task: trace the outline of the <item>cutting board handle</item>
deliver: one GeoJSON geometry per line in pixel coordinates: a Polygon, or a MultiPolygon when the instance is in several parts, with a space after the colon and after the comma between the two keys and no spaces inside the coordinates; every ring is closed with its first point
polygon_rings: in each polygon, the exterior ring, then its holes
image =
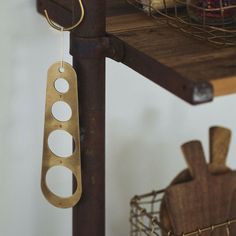
{"type": "Polygon", "coordinates": [[[206,178],[209,174],[207,165],[203,149],[202,145],[200,141],[194,140],[196,141],[191,141],[186,143],[181,146],[186,162],[187,160],[188,167],[192,177],[197,180],[201,180],[206,178]]]}
{"type": "Polygon", "coordinates": [[[210,157],[211,168],[214,168],[214,173],[220,173],[227,172],[229,169],[226,165],[227,156],[229,148],[231,137],[231,130],[228,129],[223,127],[214,126],[209,129],[210,157]]]}

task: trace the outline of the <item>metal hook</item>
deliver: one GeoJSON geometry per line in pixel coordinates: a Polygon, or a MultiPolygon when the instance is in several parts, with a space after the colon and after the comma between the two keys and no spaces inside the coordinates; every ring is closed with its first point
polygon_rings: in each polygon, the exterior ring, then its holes
{"type": "Polygon", "coordinates": [[[67,27],[65,28],[55,24],[49,17],[48,13],[46,9],[44,11],[47,21],[48,22],[50,26],[59,31],[70,31],[74,29],[81,24],[81,23],[83,19],[85,14],[83,5],[82,0],[78,0],[80,5],[81,11],[81,15],[79,21],[77,23],[70,27],[67,27]]]}

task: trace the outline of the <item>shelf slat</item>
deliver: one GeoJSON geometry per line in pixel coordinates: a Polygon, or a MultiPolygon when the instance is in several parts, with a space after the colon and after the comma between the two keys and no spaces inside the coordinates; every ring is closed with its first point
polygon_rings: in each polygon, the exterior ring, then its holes
{"type": "MultiPolygon", "coordinates": [[[[170,68],[185,78],[191,83],[209,82],[213,86],[214,92],[214,96],[224,95],[236,92],[236,64],[236,50],[232,47],[226,47],[220,48],[208,43],[192,38],[169,26],[152,19],[141,12],[139,13],[120,16],[108,17],[107,31],[112,33],[115,36],[127,44],[131,46],[145,55],[162,64],[170,68]]],[[[143,61],[144,60],[140,59],[140,67],[143,61]]]]}
{"type": "MultiPolygon", "coordinates": [[[[122,0],[110,1],[107,2],[107,31],[109,35],[119,40],[124,46],[125,53],[123,63],[177,96],[192,104],[204,103],[212,100],[214,96],[226,95],[236,92],[236,51],[234,47],[226,47],[220,48],[208,43],[190,37],[171,27],[166,24],[161,23],[136,10],[122,0]]],[[[38,8],[41,13],[43,8],[52,9],[50,14],[55,21],[63,25],[70,25],[71,17],[71,4],[63,0],[38,0],[38,8]]]]}

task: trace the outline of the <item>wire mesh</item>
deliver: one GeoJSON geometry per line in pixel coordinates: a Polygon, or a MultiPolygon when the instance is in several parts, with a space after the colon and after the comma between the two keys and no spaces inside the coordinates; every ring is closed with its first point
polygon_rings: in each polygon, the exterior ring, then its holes
{"type": "Polygon", "coordinates": [[[223,229],[225,230],[225,235],[231,236],[231,229],[236,226],[236,219],[233,219],[213,225],[208,226],[204,228],[199,228],[194,231],[190,232],[184,232],[180,235],[177,235],[172,232],[164,227],[161,222],[160,217],[160,207],[165,191],[164,189],[159,191],[155,191],[142,195],[133,197],[130,204],[131,205],[130,216],[130,236],[198,236],[204,234],[214,236],[214,233],[217,233],[218,230],[223,229]]]}
{"type": "Polygon", "coordinates": [[[236,46],[236,0],[159,0],[157,7],[152,3],[157,0],[125,0],[130,4],[142,11],[143,11],[160,22],[167,24],[179,30],[184,33],[192,36],[201,40],[205,40],[214,44],[222,46],[236,46]],[[214,3],[214,7],[206,6],[202,3],[210,4],[214,3]],[[224,2],[228,1],[227,4],[224,2]],[[195,1],[195,4],[192,2],[195,1]]]}

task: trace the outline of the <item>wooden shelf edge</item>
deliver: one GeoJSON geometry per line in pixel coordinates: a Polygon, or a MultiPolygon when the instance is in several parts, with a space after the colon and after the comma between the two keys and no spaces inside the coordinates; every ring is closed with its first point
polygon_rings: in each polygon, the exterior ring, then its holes
{"type": "MultiPolygon", "coordinates": [[[[144,54],[133,47],[123,42],[119,39],[115,40],[119,40],[123,43],[124,49],[124,55],[122,63],[126,65],[135,71],[139,73],[150,80],[183,100],[193,105],[205,103],[212,101],[214,96],[213,89],[213,85],[210,83],[202,81],[196,82],[191,81],[183,77],[179,74],[170,68],[160,63],[147,55],[144,54]]],[[[111,35],[110,35],[110,37],[116,37],[111,35]]]]}
{"type": "Polygon", "coordinates": [[[236,76],[231,76],[233,77],[224,78],[224,80],[223,81],[219,79],[215,80],[212,80],[211,83],[213,87],[214,91],[214,96],[222,96],[231,94],[236,93],[236,76]]]}

